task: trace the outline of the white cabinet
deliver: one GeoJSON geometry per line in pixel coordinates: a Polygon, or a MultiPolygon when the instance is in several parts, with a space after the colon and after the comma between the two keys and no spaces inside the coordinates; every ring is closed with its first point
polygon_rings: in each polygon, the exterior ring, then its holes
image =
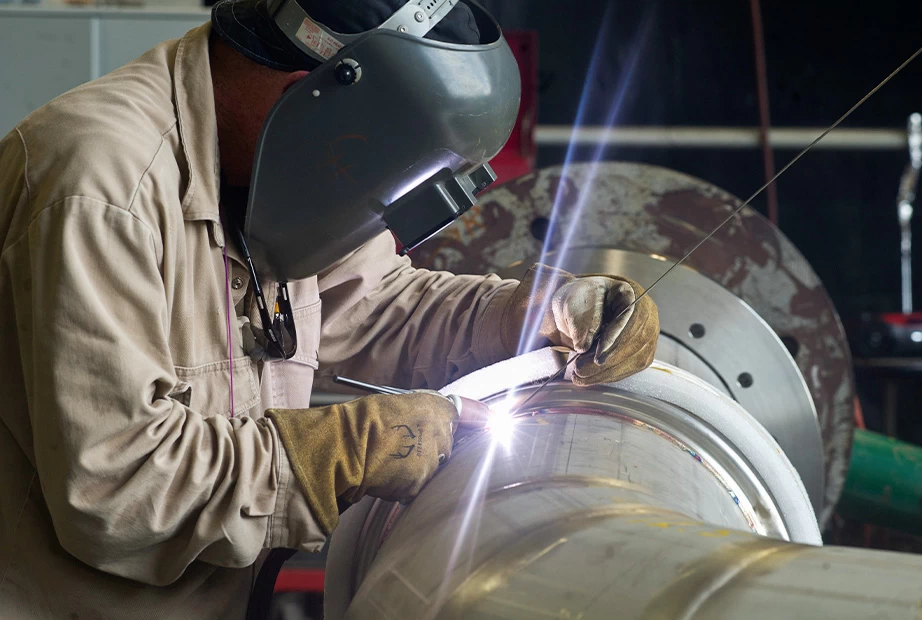
{"type": "Polygon", "coordinates": [[[132,60],[160,42],[181,36],[190,29],[207,21],[210,13],[207,8],[149,8],[145,9],[61,7],[8,7],[0,7],[0,136],[4,135],[33,110],[60,94],[80,84],[98,77],[132,60]]]}

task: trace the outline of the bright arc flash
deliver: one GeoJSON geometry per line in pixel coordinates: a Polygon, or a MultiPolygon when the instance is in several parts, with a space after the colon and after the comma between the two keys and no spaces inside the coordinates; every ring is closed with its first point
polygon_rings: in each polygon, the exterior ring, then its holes
{"type": "Polygon", "coordinates": [[[517,420],[512,413],[513,405],[507,401],[491,408],[491,414],[486,423],[486,429],[490,434],[494,442],[503,446],[504,448],[509,449],[517,420]]]}

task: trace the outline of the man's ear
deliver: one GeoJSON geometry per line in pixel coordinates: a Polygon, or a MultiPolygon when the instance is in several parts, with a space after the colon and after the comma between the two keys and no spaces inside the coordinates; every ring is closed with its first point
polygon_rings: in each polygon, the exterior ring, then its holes
{"type": "Polygon", "coordinates": [[[286,92],[292,86],[297,82],[309,74],[309,71],[304,71],[302,70],[289,73],[283,86],[283,93],[286,92]]]}

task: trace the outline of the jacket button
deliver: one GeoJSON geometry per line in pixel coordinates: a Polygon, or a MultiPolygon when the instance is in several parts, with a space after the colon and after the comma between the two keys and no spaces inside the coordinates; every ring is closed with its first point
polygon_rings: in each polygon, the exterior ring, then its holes
{"type": "Polygon", "coordinates": [[[243,279],[239,277],[234,277],[231,282],[231,285],[234,290],[238,290],[242,288],[244,284],[243,279]]]}

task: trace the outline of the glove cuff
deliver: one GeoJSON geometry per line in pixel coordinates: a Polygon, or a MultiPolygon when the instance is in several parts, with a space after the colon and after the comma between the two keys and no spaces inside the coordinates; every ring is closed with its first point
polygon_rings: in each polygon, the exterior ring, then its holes
{"type": "MultiPolygon", "coordinates": [[[[340,510],[337,501],[337,473],[349,473],[340,468],[349,462],[342,457],[345,450],[342,424],[335,405],[329,408],[296,410],[268,409],[265,415],[275,424],[292,469],[317,524],[327,537],[338,524],[340,510]]],[[[362,479],[359,473],[358,482],[362,479]]]]}
{"type": "Polygon", "coordinates": [[[501,338],[504,349],[510,357],[518,354],[519,345],[525,325],[537,325],[536,337],[541,344],[560,344],[560,335],[553,317],[551,306],[551,298],[560,287],[574,280],[576,276],[566,271],[538,263],[532,266],[525,275],[507,303],[501,319],[501,338]],[[532,313],[540,313],[539,317],[532,313]]]}

